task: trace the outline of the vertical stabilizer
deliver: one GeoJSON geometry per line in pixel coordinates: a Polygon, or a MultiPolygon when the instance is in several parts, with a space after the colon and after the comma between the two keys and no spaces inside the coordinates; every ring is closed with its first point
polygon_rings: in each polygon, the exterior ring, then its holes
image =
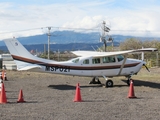
{"type": "Polygon", "coordinates": [[[9,51],[12,56],[14,55],[15,56],[20,56],[26,58],[32,58],[36,57],[34,56],[30,53],[28,51],[17,39],[13,38],[9,39],[5,39],[4,41],[9,51]]]}
{"type": "Polygon", "coordinates": [[[41,59],[37,57],[32,55],[17,39],[13,38],[10,39],[5,39],[4,41],[11,55],[16,63],[17,67],[17,70],[26,70],[36,68],[40,68],[40,66],[36,64],[43,62],[44,61],[39,60],[41,59]]]}

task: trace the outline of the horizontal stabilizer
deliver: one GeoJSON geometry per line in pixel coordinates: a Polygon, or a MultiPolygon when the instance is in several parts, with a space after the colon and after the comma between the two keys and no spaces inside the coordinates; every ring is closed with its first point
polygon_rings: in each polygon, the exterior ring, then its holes
{"type": "Polygon", "coordinates": [[[31,65],[33,66],[26,66],[16,70],[22,71],[20,70],[28,70],[37,69],[41,69],[41,66],[35,65],[31,65]]]}

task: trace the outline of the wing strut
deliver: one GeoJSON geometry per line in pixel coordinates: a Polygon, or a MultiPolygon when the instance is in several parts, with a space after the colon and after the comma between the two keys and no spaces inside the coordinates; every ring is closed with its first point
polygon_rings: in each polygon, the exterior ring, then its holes
{"type": "Polygon", "coordinates": [[[124,57],[125,57],[120,69],[119,73],[117,74],[120,75],[122,71],[122,70],[124,67],[127,57],[128,54],[125,54],[124,57]]]}

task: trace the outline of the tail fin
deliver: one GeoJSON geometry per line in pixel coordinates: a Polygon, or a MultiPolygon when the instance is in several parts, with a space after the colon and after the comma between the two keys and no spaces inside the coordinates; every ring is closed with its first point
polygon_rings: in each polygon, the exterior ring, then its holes
{"type": "Polygon", "coordinates": [[[9,39],[5,39],[4,41],[9,51],[16,63],[18,71],[19,70],[27,70],[36,68],[40,68],[40,66],[38,65],[36,65],[36,63],[40,63],[39,57],[38,59],[36,56],[34,56],[30,53],[28,51],[17,39],[13,38],[9,39]]]}
{"type": "Polygon", "coordinates": [[[5,39],[4,41],[9,51],[12,56],[19,56],[27,58],[34,58],[34,56],[28,52],[28,51],[17,39],[13,38],[9,39],[5,39]]]}

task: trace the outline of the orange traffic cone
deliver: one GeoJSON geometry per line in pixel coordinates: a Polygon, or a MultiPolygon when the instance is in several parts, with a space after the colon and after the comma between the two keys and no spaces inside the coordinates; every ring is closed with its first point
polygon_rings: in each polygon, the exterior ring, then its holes
{"type": "Polygon", "coordinates": [[[4,76],[3,70],[2,69],[1,76],[2,81],[3,80],[3,76],[4,76]]]}
{"type": "Polygon", "coordinates": [[[137,98],[134,93],[134,87],[132,79],[130,82],[130,86],[128,96],[128,98],[137,98]]]}
{"type": "Polygon", "coordinates": [[[3,80],[7,80],[6,74],[4,70],[2,70],[1,80],[2,79],[3,80]]]}
{"type": "Polygon", "coordinates": [[[5,71],[4,76],[4,80],[7,81],[7,76],[5,71]]]}
{"type": "Polygon", "coordinates": [[[19,93],[19,97],[17,103],[20,103],[25,102],[23,98],[23,95],[22,88],[19,93]]]}
{"type": "Polygon", "coordinates": [[[0,97],[0,103],[7,103],[6,95],[5,90],[4,83],[1,83],[2,85],[0,97]]]}
{"type": "Polygon", "coordinates": [[[76,87],[76,91],[75,95],[74,102],[81,102],[82,101],[81,96],[79,82],[76,87]]]}
{"type": "Polygon", "coordinates": [[[2,76],[2,72],[0,75],[0,79],[3,80],[2,76]]]}

